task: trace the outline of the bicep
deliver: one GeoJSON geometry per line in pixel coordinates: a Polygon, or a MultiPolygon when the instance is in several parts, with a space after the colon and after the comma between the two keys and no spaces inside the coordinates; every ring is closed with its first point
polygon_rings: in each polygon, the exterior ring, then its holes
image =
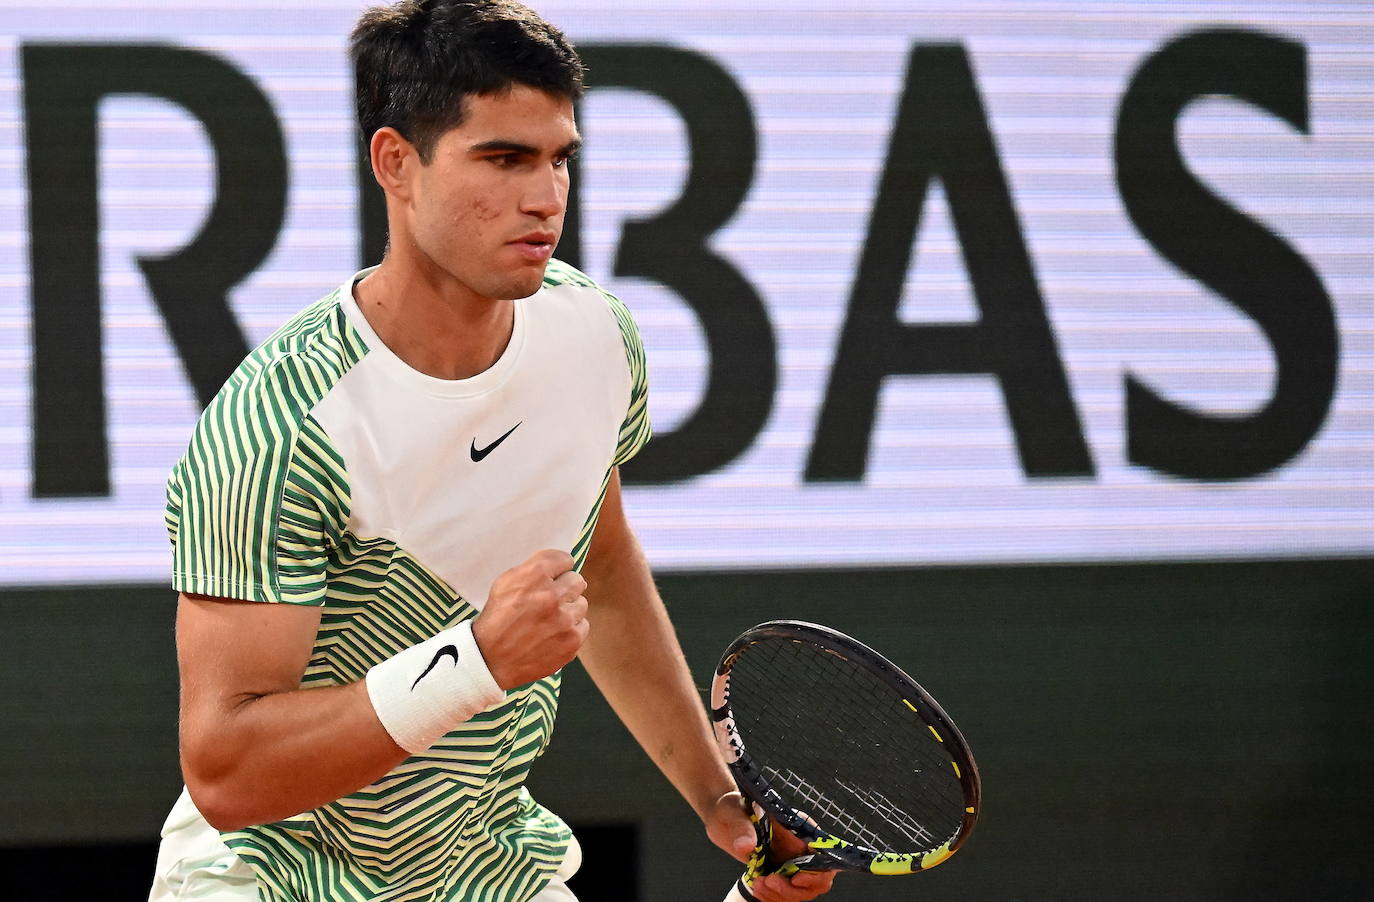
{"type": "Polygon", "coordinates": [[[177,642],[182,688],[180,747],[182,771],[193,801],[211,824],[224,831],[250,824],[267,823],[330,802],[378,778],[405,757],[376,718],[363,682],[305,690],[299,686],[311,656],[323,609],[315,606],[246,602],[183,593],[178,603],[177,642]],[[325,760],[313,760],[307,771],[299,763],[319,754],[321,748],[339,749],[325,760]]]}
{"type": "Polygon", "coordinates": [[[310,657],[322,614],[319,606],[249,602],[182,593],[179,598],[176,626],[176,643],[181,680],[183,729],[193,727],[231,710],[251,698],[297,689],[310,657]]]}

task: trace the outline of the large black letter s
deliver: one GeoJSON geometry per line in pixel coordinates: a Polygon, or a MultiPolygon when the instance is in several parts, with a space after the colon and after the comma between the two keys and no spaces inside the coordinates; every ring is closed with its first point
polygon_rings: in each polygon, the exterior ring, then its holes
{"type": "Polygon", "coordinates": [[[1233,96],[1273,113],[1306,135],[1309,131],[1306,53],[1302,45],[1282,38],[1237,30],[1213,30],[1184,35],[1148,57],[1133,77],[1122,102],[1117,123],[1115,153],[1119,190],[1135,227],[1167,260],[1235,305],[1255,321],[1271,343],[1277,371],[1273,395],[1260,411],[1240,416],[1201,413],[1163,399],[1134,377],[1126,376],[1126,423],[1129,461],[1183,477],[1202,479],[1237,479],[1256,475],[1282,465],[1300,452],[1321,427],[1333,397],[1337,367],[1337,333],[1331,300],[1309,263],[1274,233],[1217,198],[1186,168],[1176,139],[1179,116],[1192,100],[1209,95],[1233,96]]]}

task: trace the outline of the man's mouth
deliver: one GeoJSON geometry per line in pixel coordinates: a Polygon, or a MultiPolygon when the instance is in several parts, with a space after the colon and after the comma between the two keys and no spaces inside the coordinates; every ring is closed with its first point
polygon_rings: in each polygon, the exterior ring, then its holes
{"type": "Polygon", "coordinates": [[[535,262],[545,262],[551,256],[556,238],[555,233],[542,231],[526,234],[509,243],[516,248],[525,259],[535,262]]]}
{"type": "Polygon", "coordinates": [[[544,232],[540,231],[527,234],[516,239],[513,243],[533,246],[552,245],[557,237],[551,232],[544,232]]]}

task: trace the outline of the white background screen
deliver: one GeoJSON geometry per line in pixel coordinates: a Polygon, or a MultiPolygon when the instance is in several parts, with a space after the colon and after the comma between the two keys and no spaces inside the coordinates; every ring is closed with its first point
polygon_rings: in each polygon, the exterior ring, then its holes
{"type": "MultiPolygon", "coordinates": [[[[595,3],[547,0],[536,7],[580,45],[665,44],[702,56],[729,75],[750,108],[758,153],[745,196],[705,244],[753,287],[772,327],[777,382],[757,432],[724,464],[683,479],[627,488],[631,516],[656,567],[674,569],[1374,555],[1374,8],[1360,3],[772,2],[595,3]],[[875,221],[883,172],[893,159],[939,159],[929,145],[892,144],[914,47],[956,47],[967,60],[1030,272],[1089,466],[1076,474],[1027,473],[1003,386],[990,372],[891,374],[881,379],[859,477],[819,481],[806,477],[852,299],[884,295],[858,279],[865,247],[906,237],[897,221],[875,221]],[[1283,39],[1305,50],[1306,135],[1273,111],[1203,85],[1177,118],[1177,149],[1212,206],[1230,208],[1308,265],[1326,300],[1304,300],[1296,321],[1330,310],[1337,348],[1325,412],[1294,453],[1254,474],[1198,478],[1133,461],[1128,437],[1127,378],[1199,417],[1245,422],[1274,398],[1281,375],[1274,339],[1288,324],[1283,313],[1263,323],[1207,282],[1174,266],[1131,219],[1114,150],[1123,97],[1147,60],[1186,35],[1220,27],[1283,39]]],[[[0,19],[0,584],[163,581],[170,557],[162,524],[163,481],[185,446],[200,406],[137,261],[184,247],[204,222],[216,194],[216,151],[196,115],[153,94],[110,94],[98,104],[99,289],[106,418],[110,494],[96,497],[35,497],[33,452],[34,282],[30,253],[30,192],[23,45],[161,43],[212,53],[249,77],[270,101],[286,143],[287,214],[272,249],[227,297],[250,345],[360,266],[358,180],[346,37],[363,4],[348,2],[4,3],[0,19]]],[[[579,168],[582,267],[629,303],[646,338],[656,430],[671,434],[701,403],[713,351],[692,305],[655,279],[613,273],[626,225],[670,208],[688,180],[689,132],[676,108],[650,91],[598,87],[594,66],[580,114],[588,140],[579,168]]],[[[905,325],[982,324],[1002,282],[980,297],[969,271],[971,237],[956,230],[958,204],[986,208],[982,182],[959,194],[936,174],[923,195],[888,196],[888,209],[920,208],[896,313],[905,325]]],[[[1230,235],[1194,235],[1225,260],[1230,235]]],[[[1276,255],[1254,257],[1254,281],[1262,286],[1276,255]]],[[[1177,228],[1188,230],[1196,209],[1180,199],[1177,228]]],[[[1295,367],[1322,349],[1298,346],[1295,367]]]]}

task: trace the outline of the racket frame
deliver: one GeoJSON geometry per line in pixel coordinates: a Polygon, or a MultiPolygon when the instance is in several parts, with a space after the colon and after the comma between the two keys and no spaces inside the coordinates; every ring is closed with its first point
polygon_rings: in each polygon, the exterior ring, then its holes
{"type": "MultiPolygon", "coordinates": [[[[799,870],[846,869],[885,875],[913,873],[936,866],[957,851],[969,837],[981,808],[981,780],[977,765],[960,730],[933,697],[902,669],[863,643],[836,630],[809,621],[773,620],[751,627],[733,641],[722,656],[713,679],[711,705],[716,739],[741,793],[809,846],[810,852],[786,862],[776,873],[790,874],[799,870]],[[958,830],[933,848],[899,853],[877,851],[827,833],[784,801],[751,757],[734,720],[729,698],[729,682],[734,663],[748,648],[762,642],[781,640],[808,643],[857,664],[889,685],[930,730],[950,754],[950,764],[964,793],[965,807],[958,830]]],[[[762,855],[756,855],[746,875],[745,886],[763,873],[762,855]]],[[[768,832],[765,818],[760,829],[760,847],[766,846],[768,832]]]]}

